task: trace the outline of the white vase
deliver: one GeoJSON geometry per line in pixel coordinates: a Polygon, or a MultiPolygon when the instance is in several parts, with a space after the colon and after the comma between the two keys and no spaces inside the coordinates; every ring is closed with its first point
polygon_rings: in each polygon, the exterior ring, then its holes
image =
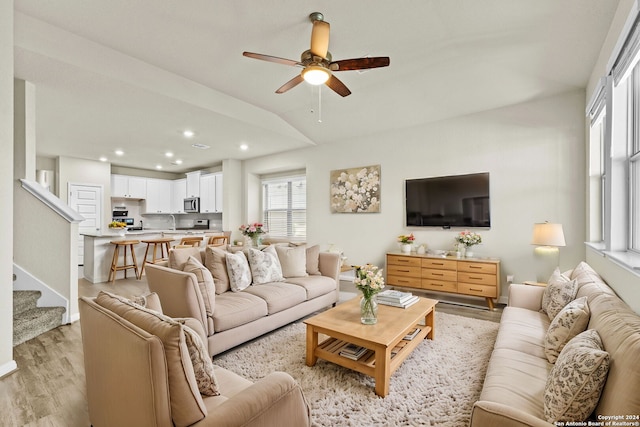
{"type": "Polygon", "coordinates": [[[412,245],[410,244],[401,244],[401,252],[404,253],[410,253],[412,245]]]}
{"type": "Polygon", "coordinates": [[[470,250],[470,247],[466,249],[465,253],[465,257],[468,258],[473,258],[474,254],[473,251],[470,250]]]}

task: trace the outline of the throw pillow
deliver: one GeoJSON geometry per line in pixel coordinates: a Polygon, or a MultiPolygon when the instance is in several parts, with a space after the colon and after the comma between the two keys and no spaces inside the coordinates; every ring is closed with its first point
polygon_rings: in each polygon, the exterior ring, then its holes
{"type": "Polygon", "coordinates": [[[277,245],[275,247],[282,269],[283,277],[301,277],[308,276],[306,266],[306,248],[303,246],[294,247],[277,245]]]}
{"type": "Polygon", "coordinates": [[[234,253],[226,253],[225,257],[231,290],[234,292],[238,292],[247,288],[251,283],[251,274],[249,265],[246,257],[243,252],[238,252],[234,253]]]}
{"type": "Polygon", "coordinates": [[[550,320],[553,320],[555,317],[562,309],[565,306],[575,298],[577,291],[577,283],[575,280],[571,280],[561,274],[559,269],[557,267],[556,269],[550,278],[543,294],[542,305],[541,311],[547,314],[550,320]]]}
{"type": "Polygon", "coordinates": [[[215,304],[215,289],[214,280],[211,273],[199,260],[192,256],[191,255],[186,263],[183,271],[187,272],[194,273],[198,282],[199,288],[204,301],[205,310],[208,317],[212,317],[213,315],[215,304]]]}
{"type": "Polygon", "coordinates": [[[272,246],[268,246],[262,250],[258,250],[250,247],[247,254],[253,280],[253,284],[256,285],[284,280],[283,277],[282,271],[275,248],[272,246]]]}
{"type": "Polygon", "coordinates": [[[226,256],[227,251],[219,247],[207,247],[205,250],[205,265],[212,274],[214,282],[216,295],[222,294],[230,289],[226,263],[226,256]]]}
{"type": "Polygon", "coordinates": [[[162,309],[160,300],[158,295],[154,292],[147,294],[136,296],[131,299],[131,301],[139,305],[148,309],[156,311],[162,313],[162,309]]]}
{"type": "Polygon", "coordinates": [[[319,269],[319,261],[320,245],[315,245],[310,247],[306,248],[306,272],[310,275],[320,275],[321,273],[319,269]]]}
{"type": "Polygon", "coordinates": [[[546,334],[545,339],[545,353],[547,358],[550,363],[555,363],[558,356],[564,347],[572,338],[585,330],[589,322],[590,316],[590,312],[587,301],[587,297],[581,297],[567,304],[552,321],[546,334]]]}
{"type": "Polygon", "coordinates": [[[193,366],[198,388],[201,393],[208,396],[216,396],[220,395],[219,389],[215,375],[213,363],[208,351],[199,334],[191,328],[183,324],[185,339],[193,366]]]}
{"type": "Polygon", "coordinates": [[[581,333],[568,342],[560,354],[547,379],[544,394],[544,411],[545,417],[549,423],[585,421],[597,405],[608,374],[610,358],[608,352],[604,351],[601,339],[596,330],[591,329],[581,333]]]}
{"type": "Polygon", "coordinates": [[[169,251],[169,255],[168,264],[169,268],[176,269],[182,271],[184,270],[184,266],[188,260],[192,256],[201,259],[200,249],[196,247],[187,247],[185,248],[173,248],[169,251]]]}

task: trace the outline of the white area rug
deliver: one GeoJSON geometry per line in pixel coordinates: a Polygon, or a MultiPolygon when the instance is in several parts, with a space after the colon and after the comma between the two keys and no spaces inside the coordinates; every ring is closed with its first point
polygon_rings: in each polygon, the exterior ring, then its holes
{"type": "Polygon", "coordinates": [[[301,322],[293,324],[218,357],[214,357],[214,363],[255,381],[274,371],[284,371],[293,376],[301,386],[312,409],[313,426],[322,426],[467,426],[473,404],[479,396],[485,376],[486,366],[494,344],[498,328],[497,323],[436,312],[436,335],[434,341],[426,340],[422,342],[391,377],[390,392],[384,399],[374,395],[374,379],[320,359],[314,367],[306,367],[305,362],[306,326],[301,322]]]}

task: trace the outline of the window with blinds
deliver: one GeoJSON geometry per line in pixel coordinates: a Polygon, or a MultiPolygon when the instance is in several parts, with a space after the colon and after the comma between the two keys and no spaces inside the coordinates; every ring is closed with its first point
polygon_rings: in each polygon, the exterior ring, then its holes
{"type": "Polygon", "coordinates": [[[306,240],[306,176],[294,176],[269,179],[262,180],[263,212],[263,221],[268,231],[269,237],[278,237],[301,241],[306,240]]]}

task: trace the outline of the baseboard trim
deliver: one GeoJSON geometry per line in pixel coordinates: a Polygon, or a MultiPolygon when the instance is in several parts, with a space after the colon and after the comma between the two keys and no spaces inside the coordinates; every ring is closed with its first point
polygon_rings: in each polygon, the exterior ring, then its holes
{"type": "Polygon", "coordinates": [[[80,314],[78,313],[74,314],[73,313],[70,317],[70,323],[76,322],[76,321],[80,320],[80,314]]]}
{"type": "Polygon", "coordinates": [[[0,379],[7,375],[8,375],[16,370],[17,370],[17,363],[13,360],[11,360],[11,361],[0,366],[0,379]]]}

